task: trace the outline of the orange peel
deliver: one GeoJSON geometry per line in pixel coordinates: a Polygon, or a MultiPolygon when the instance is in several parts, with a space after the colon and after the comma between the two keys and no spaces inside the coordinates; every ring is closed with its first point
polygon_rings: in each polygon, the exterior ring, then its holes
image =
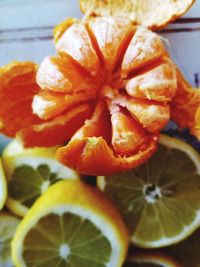
{"type": "Polygon", "coordinates": [[[156,30],[162,28],[171,22],[175,20],[181,16],[191,7],[195,0],[144,0],[140,1],[136,0],[109,0],[105,1],[93,0],[80,0],[80,7],[83,13],[85,13],[87,17],[101,16],[125,17],[137,25],[142,25],[151,29],[156,30]]]}
{"type": "Polygon", "coordinates": [[[31,106],[34,95],[38,93],[40,88],[35,81],[35,76],[37,69],[37,65],[33,63],[29,62],[19,63],[21,62],[14,62],[1,68],[0,69],[0,101],[1,105],[0,112],[0,132],[6,135],[11,137],[15,136],[18,131],[22,129],[25,125],[27,126],[40,123],[41,121],[37,116],[33,114],[31,106]]]}
{"type": "MultiPolygon", "coordinates": [[[[36,82],[37,65],[30,62],[14,62],[4,67],[0,68],[0,103],[2,103],[0,111],[0,115],[1,133],[11,137],[18,137],[22,140],[25,147],[40,146],[52,146],[62,144],[72,136],[81,126],[91,113],[91,107],[87,104],[82,104],[71,110],[69,108],[67,112],[60,110],[59,116],[57,116],[47,120],[43,120],[33,113],[32,106],[34,97],[38,94],[40,89],[36,82]]],[[[67,109],[68,106],[64,108],[67,109]]]]}
{"type": "Polygon", "coordinates": [[[187,82],[182,73],[178,70],[177,71],[177,79],[178,85],[176,94],[170,104],[171,116],[172,120],[173,120],[182,128],[189,128],[192,134],[198,138],[200,141],[200,90],[198,89],[192,88],[192,86],[187,82]]]}

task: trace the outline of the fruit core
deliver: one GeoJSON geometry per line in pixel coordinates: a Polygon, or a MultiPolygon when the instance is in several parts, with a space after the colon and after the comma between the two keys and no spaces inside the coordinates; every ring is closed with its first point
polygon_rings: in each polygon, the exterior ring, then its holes
{"type": "Polygon", "coordinates": [[[162,195],[161,188],[154,184],[149,184],[144,186],[144,192],[145,198],[148,203],[152,203],[152,204],[156,202],[156,201],[162,197],[162,195]]]}

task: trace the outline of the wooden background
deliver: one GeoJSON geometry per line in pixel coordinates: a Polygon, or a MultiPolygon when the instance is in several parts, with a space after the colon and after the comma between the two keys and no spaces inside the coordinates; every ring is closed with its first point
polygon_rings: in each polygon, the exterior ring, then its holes
{"type": "MultiPolygon", "coordinates": [[[[0,66],[8,63],[13,60],[41,62],[44,57],[48,55],[54,55],[55,52],[52,40],[52,30],[54,26],[68,17],[76,17],[80,18],[82,15],[79,9],[78,0],[0,0],[0,66]]],[[[200,87],[200,0],[197,0],[195,4],[189,12],[185,16],[161,31],[161,35],[169,40],[168,44],[166,46],[174,60],[177,63],[184,73],[189,81],[193,86],[200,87]]],[[[0,145],[5,142],[6,138],[0,138],[0,145]]]]}

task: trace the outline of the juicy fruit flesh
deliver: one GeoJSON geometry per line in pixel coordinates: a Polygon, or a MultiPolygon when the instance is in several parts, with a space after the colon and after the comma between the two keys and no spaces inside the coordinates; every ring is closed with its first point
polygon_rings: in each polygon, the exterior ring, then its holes
{"type": "Polygon", "coordinates": [[[28,208],[30,208],[32,205],[40,195],[46,191],[50,185],[55,183],[55,182],[59,181],[64,178],[58,176],[56,173],[52,172],[51,171],[50,167],[46,164],[42,164],[34,168],[31,166],[25,164],[23,165],[15,168],[8,184],[9,197],[10,197],[15,200],[20,202],[20,203],[28,208]]]}
{"type": "Polygon", "coordinates": [[[89,221],[69,212],[67,212],[60,215],[54,214],[50,214],[40,220],[35,227],[30,230],[23,243],[24,248],[23,257],[28,267],[39,266],[47,267],[52,266],[64,267],[77,266],[106,267],[106,264],[109,260],[111,253],[111,247],[107,239],[102,234],[100,230],[89,221]]]}
{"type": "MultiPolygon", "coordinates": [[[[81,138],[100,137],[98,117],[99,102],[104,104],[100,112],[107,113],[106,120],[111,121],[105,126],[110,138],[106,139],[102,136],[115,157],[128,158],[147,148],[148,144],[169,120],[169,110],[168,103],[174,95],[176,90],[176,71],[173,64],[169,58],[159,37],[147,29],[134,27],[127,18],[109,18],[101,17],[82,22],[76,20],[63,23],[56,28],[56,48],[59,55],[57,58],[46,58],[37,72],[37,81],[42,91],[35,97],[33,103],[33,112],[43,119],[50,118],[58,115],[61,109],[68,109],[69,96],[71,96],[70,104],[72,108],[85,101],[90,104],[94,112],[91,119],[86,121],[80,130],[82,134],[81,138]],[[93,133],[84,130],[89,124],[93,125],[93,133]],[[42,104],[38,105],[38,98],[42,104]],[[78,93],[79,97],[73,98],[78,93]],[[149,112],[144,111],[149,108],[149,112]]],[[[66,162],[60,155],[58,160],[67,165],[72,166],[72,163],[66,162]]],[[[71,141],[80,140],[80,136],[76,134],[71,141]]],[[[71,155],[76,153],[72,150],[71,155]]]]}
{"type": "Polygon", "coordinates": [[[192,159],[184,152],[176,148],[170,148],[160,145],[158,151],[144,164],[133,170],[120,175],[111,176],[106,178],[104,186],[102,188],[109,198],[116,204],[124,219],[132,237],[132,241],[139,246],[148,246],[152,247],[163,246],[179,241],[186,236],[190,234],[198,226],[199,196],[199,182],[200,175],[198,170],[192,159]]]}
{"type": "Polygon", "coordinates": [[[16,266],[56,266],[56,264],[61,264],[61,266],[97,266],[104,267],[121,266],[125,259],[128,247],[128,238],[127,231],[119,214],[115,208],[101,192],[93,187],[86,184],[78,180],[63,180],[51,186],[36,202],[21,222],[15,234],[12,244],[12,252],[13,260],[16,266]],[[52,265],[49,260],[53,261],[52,265]]]}

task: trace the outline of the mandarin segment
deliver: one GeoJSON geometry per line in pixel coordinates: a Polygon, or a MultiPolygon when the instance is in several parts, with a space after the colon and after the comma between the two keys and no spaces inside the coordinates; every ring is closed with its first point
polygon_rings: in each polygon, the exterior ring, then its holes
{"type": "Polygon", "coordinates": [[[54,91],[66,93],[71,93],[77,91],[87,90],[95,87],[94,80],[88,75],[79,68],[68,59],[70,58],[61,59],[63,58],[50,57],[46,57],[43,61],[40,66],[37,73],[37,82],[41,89],[48,89],[54,91]]]}
{"type": "Polygon", "coordinates": [[[128,155],[136,151],[145,143],[146,139],[145,133],[140,125],[129,116],[126,115],[121,112],[116,112],[111,115],[112,130],[112,144],[116,152],[123,155],[125,154],[128,155]]]}
{"type": "Polygon", "coordinates": [[[77,22],[78,22],[78,20],[74,18],[68,18],[68,19],[62,22],[56,26],[55,27],[53,31],[54,37],[55,42],[59,40],[59,39],[68,28],[73,24],[77,22]]]}
{"type": "Polygon", "coordinates": [[[73,94],[66,94],[54,92],[50,92],[49,90],[42,90],[39,94],[35,95],[32,104],[33,113],[38,115],[40,118],[45,120],[50,119],[58,115],[64,111],[76,106],[82,102],[88,101],[94,98],[96,94],[95,90],[91,90],[86,92],[86,93],[82,91],[78,92],[74,92],[73,94]]]}
{"type": "Polygon", "coordinates": [[[111,141],[111,130],[110,115],[107,108],[106,109],[106,104],[102,101],[97,104],[97,105],[95,109],[91,118],[85,121],[85,123],[75,134],[72,138],[71,140],[77,139],[81,139],[89,137],[103,137],[109,144],[111,141]]]}
{"type": "Polygon", "coordinates": [[[162,105],[157,103],[157,102],[133,99],[128,101],[126,106],[129,111],[132,115],[133,117],[137,118],[144,128],[151,132],[159,131],[166,125],[170,118],[170,110],[168,105],[162,105]]]}
{"type": "Polygon", "coordinates": [[[125,50],[127,45],[130,38],[133,34],[134,28],[128,19],[122,18],[113,19],[112,17],[106,18],[108,17],[98,17],[100,18],[91,19],[89,22],[89,26],[90,32],[95,39],[98,45],[98,47],[102,54],[105,62],[106,68],[111,71],[112,71],[119,58],[125,50]]]}
{"type": "Polygon", "coordinates": [[[122,74],[125,78],[126,77],[132,72],[146,65],[155,61],[160,58],[164,53],[165,52],[164,47],[158,35],[152,32],[145,28],[139,28],[136,32],[131,41],[125,53],[122,63],[122,74]]]}
{"type": "Polygon", "coordinates": [[[132,78],[127,82],[126,89],[129,95],[140,98],[145,99],[153,100],[163,102],[168,102],[174,97],[176,90],[177,83],[176,76],[176,71],[172,63],[168,58],[164,62],[157,66],[152,69],[148,70],[144,73],[140,74],[137,76],[132,78]]]}
{"type": "Polygon", "coordinates": [[[92,42],[88,32],[84,24],[78,21],[68,27],[56,42],[56,49],[59,54],[63,57],[67,56],[68,57],[72,58],[76,63],[81,65],[81,66],[87,70],[88,70],[91,75],[97,75],[100,66],[99,65],[99,60],[95,50],[94,50],[92,42]]]}
{"type": "Polygon", "coordinates": [[[50,92],[47,90],[43,90],[45,91],[41,91],[39,94],[35,95],[33,100],[32,105],[33,113],[38,115],[41,118],[46,120],[51,118],[54,117],[59,114],[67,108],[67,102],[64,94],[62,94],[50,92]]]}

